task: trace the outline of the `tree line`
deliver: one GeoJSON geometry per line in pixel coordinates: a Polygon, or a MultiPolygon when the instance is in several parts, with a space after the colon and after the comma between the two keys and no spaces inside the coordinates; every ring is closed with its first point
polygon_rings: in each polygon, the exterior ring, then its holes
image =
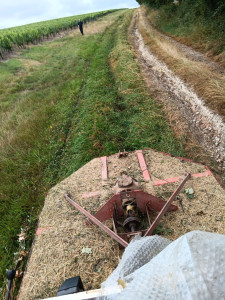
{"type": "Polygon", "coordinates": [[[223,15],[225,15],[225,1],[223,0],[194,0],[196,1],[190,0],[181,0],[177,1],[169,0],[137,0],[137,1],[140,5],[145,4],[151,7],[156,8],[160,8],[161,6],[170,5],[176,5],[190,10],[194,13],[192,14],[197,14],[201,16],[209,17],[213,17],[214,18],[223,15]]]}

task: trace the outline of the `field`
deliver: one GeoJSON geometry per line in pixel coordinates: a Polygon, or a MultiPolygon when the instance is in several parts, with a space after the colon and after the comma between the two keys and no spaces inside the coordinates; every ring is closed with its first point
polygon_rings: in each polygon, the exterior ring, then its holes
{"type": "MultiPolygon", "coordinates": [[[[202,39],[202,53],[195,51],[188,46],[191,39],[194,48],[198,49],[198,43],[193,40],[191,34],[189,39],[168,36],[158,30],[163,30],[163,24],[158,23],[158,11],[142,8],[135,10],[113,10],[37,23],[15,28],[0,30],[0,50],[2,58],[0,62],[0,211],[0,295],[4,297],[6,286],[6,270],[12,268],[17,268],[17,277],[13,295],[17,294],[44,201],[50,188],[57,185],[93,158],[117,153],[121,150],[133,151],[139,149],[150,148],[177,156],[182,156],[208,165],[221,183],[225,185],[225,125],[224,121],[225,113],[224,65],[222,59],[222,51],[218,60],[217,54],[205,55],[204,50],[209,45],[207,31],[202,39]],[[77,18],[85,20],[83,37],[77,28],[77,18]],[[3,43],[4,38],[8,41],[8,45],[3,43]]],[[[210,219],[210,230],[217,232],[219,222],[217,217],[210,219]]],[[[87,288],[98,287],[100,283],[95,277],[95,283],[87,288]]],[[[157,169],[164,167],[162,159],[157,169]]],[[[215,204],[209,205],[209,211],[215,204]]],[[[219,205],[223,206],[223,199],[219,205]]]]}
{"type": "Polygon", "coordinates": [[[1,212],[0,229],[0,278],[3,294],[6,270],[16,265],[22,270],[32,241],[38,218],[41,209],[47,192],[51,187],[65,178],[91,159],[103,155],[109,155],[124,149],[131,150],[149,147],[180,156],[184,155],[182,140],[176,139],[166,120],[160,104],[153,100],[142,78],[131,46],[127,37],[127,31],[133,14],[131,10],[114,12],[102,18],[97,22],[84,27],[85,36],[81,36],[77,30],[62,38],[38,45],[28,47],[20,50],[20,54],[9,60],[0,63],[0,91],[1,95],[0,110],[0,159],[1,163],[0,176],[0,208],[1,212]],[[21,247],[20,238],[24,232],[26,237],[25,242],[21,247]]]}

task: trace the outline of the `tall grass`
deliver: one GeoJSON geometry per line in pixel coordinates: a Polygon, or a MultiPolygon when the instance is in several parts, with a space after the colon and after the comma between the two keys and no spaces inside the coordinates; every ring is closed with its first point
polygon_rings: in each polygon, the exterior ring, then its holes
{"type": "Polygon", "coordinates": [[[225,28],[225,4],[218,0],[217,8],[210,7],[209,2],[202,0],[194,1],[186,0],[184,1],[179,1],[179,4],[170,4],[161,6],[158,10],[149,10],[152,14],[151,20],[158,29],[197,49],[204,52],[213,57],[225,67],[225,40],[224,36],[225,28]]]}

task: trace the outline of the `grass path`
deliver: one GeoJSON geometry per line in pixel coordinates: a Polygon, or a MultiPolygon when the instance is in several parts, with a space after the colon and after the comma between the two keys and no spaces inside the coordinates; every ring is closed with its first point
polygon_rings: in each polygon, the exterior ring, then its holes
{"type": "Polygon", "coordinates": [[[142,79],[131,48],[127,40],[127,31],[132,15],[132,11],[122,12],[109,15],[100,21],[85,28],[85,37],[81,36],[76,32],[71,35],[24,50],[19,57],[0,64],[1,83],[0,87],[1,91],[0,114],[1,118],[0,143],[0,159],[1,163],[0,176],[0,208],[2,217],[0,221],[0,281],[3,282],[7,268],[15,267],[15,260],[21,256],[21,252],[14,255],[22,244],[18,242],[18,234],[25,229],[27,238],[24,245],[25,251],[29,250],[38,216],[46,194],[49,188],[73,172],[86,162],[96,156],[112,154],[122,149],[131,150],[139,148],[150,147],[177,155],[183,155],[182,147],[174,137],[162,114],[161,109],[149,95],[142,79]]]}

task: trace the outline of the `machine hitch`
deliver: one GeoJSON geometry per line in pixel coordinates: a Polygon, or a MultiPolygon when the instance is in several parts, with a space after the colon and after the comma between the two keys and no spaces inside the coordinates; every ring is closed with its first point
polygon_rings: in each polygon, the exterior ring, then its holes
{"type": "Polygon", "coordinates": [[[95,224],[101,228],[104,232],[108,234],[114,239],[123,247],[127,247],[131,239],[136,235],[147,236],[152,235],[165,213],[171,211],[175,211],[179,208],[172,203],[186,182],[190,177],[190,173],[186,173],[184,178],[180,184],[173,193],[167,202],[143,191],[138,189],[138,183],[125,172],[123,172],[117,182],[114,188],[115,194],[108,200],[106,204],[102,206],[98,212],[94,215],[92,215],[78,204],[72,200],[68,194],[65,194],[65,198],[84,215],[95,224]],[[148,226],[147,230],[140,227],[142,222],[139,215],[147,217],[148,226]],[[112,230],[101,222],[112,219],[113,230],[112,230]],[[158,214],[153,222],[151,222],[150,215],[150,211],[158,212],[158,214]],[[122,227],[123,232],[117,230],[122,227]]]}

